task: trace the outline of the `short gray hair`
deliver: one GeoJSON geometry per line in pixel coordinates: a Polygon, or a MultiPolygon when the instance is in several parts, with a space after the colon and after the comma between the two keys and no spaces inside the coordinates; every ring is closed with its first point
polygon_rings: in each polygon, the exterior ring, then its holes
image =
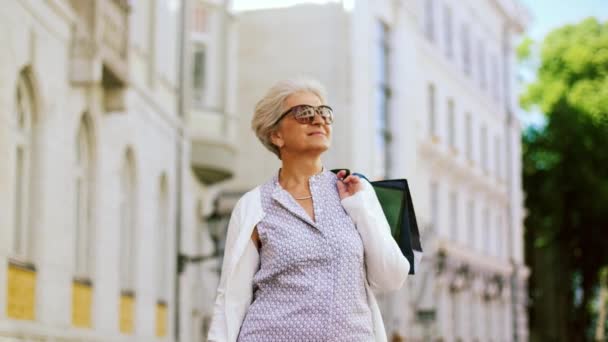
{"type": "Polygon", "coordinates": [[[270,136],[277,128],[277,121],[282,113],[283,108],[283,104],[287,97],[295,93],[306,92],[316,95],[324,105],[326,103],[326,99],[324,87],[317,81],[309,79],[293,79],[283,80],[276,83],[271,87],[260,101],[256,104],[251,124],[251,126],[258,138],[266,148],[272,152],[280,158],[280,152],[278,147],[272,143],[270,136]]]}

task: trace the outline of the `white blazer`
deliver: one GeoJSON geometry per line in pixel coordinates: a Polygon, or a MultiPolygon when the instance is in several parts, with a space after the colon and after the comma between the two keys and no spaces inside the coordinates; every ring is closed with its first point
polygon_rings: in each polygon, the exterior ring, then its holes
{"type": "MultiPolygon", "coordinates": [[[[220,282],[218,287],[212,320],[207,340],[214,342],[235,342],[253,296],[253,277],[259,268],[259,254],[251,238],[254,227],[262,220],[265,214],[261,205],[260,188],[259,186],[244,195],[236,204],[229,222],[220,282]]],[[[363,244],[367,279],[366,284],[368,302],[371,310],[375,342],[387,342],[387,337],[379,308],[373,292],[393,291],[399,289],[403,284],[408,274],[410,267],[408,260],[403,256],[397,244],[391,235],[390,228],[371,184],[363,180],[363,189],[354,195],[342,200],[341,204],[353,220],[361,237],[363,244]]]]}

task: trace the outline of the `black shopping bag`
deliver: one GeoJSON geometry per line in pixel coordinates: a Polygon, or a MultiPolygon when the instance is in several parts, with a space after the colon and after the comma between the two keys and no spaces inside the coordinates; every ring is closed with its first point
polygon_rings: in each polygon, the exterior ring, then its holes
{"type": "MultiPolygon", "coordinates": [[[[390,227],[392,235],[400,248],[402,253],[408,260],[410,264],[410,269],[409,274],[415,274],[423,253],[421,245],[419,229],[418,228],[408,183],[406,179],[393,179],[370,182],[374,189],[390,227]]],[[[335,173],[344,170],[350,175],[349,169],[334,169],[331,171],[335,173]]],[[[357,173],[353,173],[368,181],[366,177],[357,173]]]]}

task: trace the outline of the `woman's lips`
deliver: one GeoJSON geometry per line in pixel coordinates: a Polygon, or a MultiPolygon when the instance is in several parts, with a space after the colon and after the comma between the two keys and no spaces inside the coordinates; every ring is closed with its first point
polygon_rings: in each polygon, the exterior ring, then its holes
{"type": "Polygon", "coordinates": [[[325,136],[325,133],[321,132],[312,132],[314,133],[310,133],[307,135],[312,136],[325,136]]]}

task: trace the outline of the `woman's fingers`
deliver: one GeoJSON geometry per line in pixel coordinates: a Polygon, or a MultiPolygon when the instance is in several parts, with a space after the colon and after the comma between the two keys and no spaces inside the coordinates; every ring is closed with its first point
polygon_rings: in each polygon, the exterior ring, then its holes
{"type": "Polygon", "coordinates": [[[337,185],[339,192],[343,192],[346,191],[346,186],[342,181],[338,181],[337,184],[337,185]]]}
{"type": "Polygon", "coordinates": [[[350,175],[343,180],[344,183],[348,183],[357,184],[359,181],[360,180],[358,176],[354,175],[350,175]]]}

